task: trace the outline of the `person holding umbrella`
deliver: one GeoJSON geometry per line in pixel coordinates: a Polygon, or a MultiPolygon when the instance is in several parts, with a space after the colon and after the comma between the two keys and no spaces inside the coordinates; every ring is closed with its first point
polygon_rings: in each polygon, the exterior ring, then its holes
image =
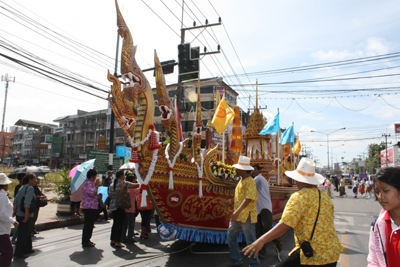
{"type": "Polygon", "coordinates": [[[11,181],[4,173],[0,173],[0,245],[1,243],[0,250],[0,263],[4,266],[10,266],[12,261],[13,248],[10,239],[11,225],[13,224],[16,229],[18,228],[19,224],[14,220],[12,216],[13,210],[13,206],[8,198],[7,193],[9,185],[11,181]]]}
{"type": "Polygon", "coordinates": [[[95,243],[91,242],[90,240],[92,236],[94,225],[95,220],[97,219],[98,211],[98,203],[97,188],[99,187],[100,181],[97,177],[97,171],[91,168],[87,173],[87,179],[83,182],[82,187],[82,208],[84,215],[84,226],[82,232],[82,247],[94,247],[95,243]]]}

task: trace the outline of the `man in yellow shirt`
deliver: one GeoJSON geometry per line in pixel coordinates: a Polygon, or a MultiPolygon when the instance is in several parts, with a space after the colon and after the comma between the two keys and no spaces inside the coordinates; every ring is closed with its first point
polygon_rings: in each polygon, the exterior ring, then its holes
{"type": "MultiPolygon", "coordinates": [[[[251,171],[255,169],[250,164],[250,158],[240,155],[238,163],[233,165],[241,179],[235,189],[234,206],[234,211],[231,216],[229,227],[227,232],[228,246],[229,244],[231,266],[241,266],[243,262],[238,243],[237,238],[240,232],[243,231],[248,246],[256,240],[255,229],[255,225],[257,221],[257,211],[255,206],[258,200],[256,184],[254,180],[250,175],[251,171]]],[[[258,257],[253,258],[249,258],[249,266],[254,267],[261,266],[258,257]]],[[[231,204],[233,199],[228,199],[231,204]]]]}

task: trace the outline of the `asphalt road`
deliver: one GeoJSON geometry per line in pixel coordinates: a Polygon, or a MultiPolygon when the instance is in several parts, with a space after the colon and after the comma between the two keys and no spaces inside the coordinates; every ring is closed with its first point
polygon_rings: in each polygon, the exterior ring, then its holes
{"type": "MultiPolygon", "coordinates": [[[[13,262],[12,266],[49,266],[53,267],[70,266],[147,266],[151,267],[162,266],[180,267],[185,266],[213,266],[220,267],[229,265],[229,250],[227,245],[222,245],[198,243],[192,243],[178,240],[168,241],[162,241],[156,233],[154,224],[152,224],[152,233],[148,240],[139,240],[123,249],[115,249],[109,245],[111,223],[96,223],[92,240],[96,244],[96,248],[81,249],[81,235],[82,225],[76,225],[68,227],[43,231],[33,239],[33,246],[36,252],[24,260],[19,259],[13,262]]],[[[332,200],[335,206],[335,225],[339,239],[346,249],[341,255],[338,267],[355,267],[367,265],[368,244],[370,223],[379,214],[380,206],[374,199],[354,198],[340,198],[336,197],[332,200]]],[[[284,246],[280,257],[285,258],[294,245],[293,231],[289,231],[282,238],[284,246]]],[[[269,266],[278,262],[278,255],[271,243],[267,253],[267,257],[261,261],[262,266],[269,266]]],[[[140,215],[136,224],[137,232],[140,227],[140,215]]],[[[246,258],[243,266],[248,266],[246,258]]]]}

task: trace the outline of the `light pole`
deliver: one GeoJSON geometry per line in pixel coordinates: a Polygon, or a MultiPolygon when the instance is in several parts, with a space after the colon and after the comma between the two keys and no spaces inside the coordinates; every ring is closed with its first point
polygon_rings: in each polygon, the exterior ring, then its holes
{"type": "Polygon", "coordinates": [[[339,129],[338,129],[334,131],[328,133],[312,130],[310,131],[313,132],[323,134],[325,134],[327,137],[327,157],[328,171],[330,171],[329,158],[329,135],[336,132],[341,130],[345,130],[346,128],[344,127],[339,129]]]}

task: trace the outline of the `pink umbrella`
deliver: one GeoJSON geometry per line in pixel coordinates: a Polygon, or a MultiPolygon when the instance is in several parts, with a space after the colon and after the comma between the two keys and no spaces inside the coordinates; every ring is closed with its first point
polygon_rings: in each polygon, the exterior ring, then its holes
{"type": "Polygon", "coordinates": [[[71,169],[71,171],[69,173],[69,177],[72,178],[75,174],[77,170],[80,165],[79,163],[78,165],[77,165],[71,169]]]}

